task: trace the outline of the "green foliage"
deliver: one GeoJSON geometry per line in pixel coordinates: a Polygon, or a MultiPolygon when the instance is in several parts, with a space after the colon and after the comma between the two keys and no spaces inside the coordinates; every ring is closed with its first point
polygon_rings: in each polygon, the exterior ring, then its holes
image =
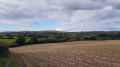
{"type": "Polygon", "coordinates": [[[0,67],[5,67],[6,64],[10,55],[10,53],[7,46],[3,43],[0,43],[0,67]]]}
{"type": "Polygon", "coordinates": [[[14,39],[12,35],[10,35],[6,38],[9,39],[14,39]]]}
{"type": "Polygon", "coordinates": [[[0,53],[0,57],[9,57],[10,56],[10,52],[8,51],[4,51],[0,53]]]}
{"type": "Polygon", "coordinates": [[[76,36],[75,40],[78,41],[80,40],[81,36],[80,34],[76,34],[76,36]]]}
{"type": "Polygon", "coordinates": [[[25,43],[25,38],[23,37],[18,37],[18,38],[15,43],[19,45],[24,45],[25,43]]]}
{"type": "Polygon", "coordinates": [[[0,35],[0,39],[3,39],[3,37],[4,36],[0,35]]]}
{"type": "Polygon", "coordinates": [[[64,38],[59,39],[51,38],[41,38],[40,40],[39,38],[39,43],[52,43],[61,42],[65,42],[68,41],[64,38]]]}
{"type": "Polygon", "coordinates": [[[88,36],[90,37],[86,37],[83,39],[88,40],[96,40],[97,38],[97,36],[88,36]]]}
{"type": "Polygon", "coordinates": [[[28,42],[30,44],[37,44],[38,42],[38,37],[34,36],[36,37],[32,37],[28,42]]]}
{"type": "Polygon", "coordinates": [[[31,44],[46,43],[52,43],[59,42],[74,41],[89,40],[120,40],[120,32],[106,32],[102,31],[98,32],[72,32],[56,31],[26,31],[22,32],[12,32],[4,33],[0,34],[0,41],[5,43],[9,45],[8,46],[18,45],[19,46],[27,44],[31,44]],[[15,39],[12,39],[13,38],[15,39]]]}
{"type": "Polygon", "coordinates": [[[9,51],[8,47],[3,43],[0,43],[0,53],[1,55],[4,51],[5,52],[9,51]]]}
{"type": "Polygon", "coordinates": [[[40,38],[39,43],[52,43],[56,41],[55,39],[45,38],[41,39],[40,38]]]}

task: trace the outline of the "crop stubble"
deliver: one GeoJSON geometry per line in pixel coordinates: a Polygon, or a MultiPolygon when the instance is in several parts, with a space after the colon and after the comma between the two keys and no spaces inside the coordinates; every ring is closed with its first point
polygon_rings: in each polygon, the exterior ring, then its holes
{"type": "Polygon", "coordinates": [[[11,48],[10,51],[15,53],[19,55],[20,56],[19,65],[21,67],[120,67],[120,40],[109,40],[107,41],[78,41],[74,42],[58,43],[43,44],[33,45],[23,46],[21,47],[11,48]]]}

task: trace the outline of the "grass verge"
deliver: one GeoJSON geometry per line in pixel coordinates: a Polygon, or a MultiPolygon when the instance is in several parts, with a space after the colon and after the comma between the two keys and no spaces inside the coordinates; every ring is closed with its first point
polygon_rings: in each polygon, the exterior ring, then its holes
{"type": "Polygon", "coordinates": [[[10,60],[10,64],[9,67],[18,67],[18,56],[16,54],[12,54],[13,57],[11,61],[10,60]]]}
{"type": "Polygon", "coordinates": [[[11,53],[6,51],[7,52],[0,53],[0,67],[5,67],[6,64],[9,58],[11,53]]]}

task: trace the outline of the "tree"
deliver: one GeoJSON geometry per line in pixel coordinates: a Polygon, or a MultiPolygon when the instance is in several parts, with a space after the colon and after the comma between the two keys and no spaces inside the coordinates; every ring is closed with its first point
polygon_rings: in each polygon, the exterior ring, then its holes
{"type": "Polygon", "coordinates": [[[78,41],[83,40],[84,35],[80,34],[76,34],[75,37],[76,35],[75,40],[78,41]]]}
{"type": "Polygon", "coordinates": [[[3,39],[3,37],[4,36],[0,35],[0,39],[3,39]]]}
{"type": "Polygon", "coordinates": [[[9,36],[11,34],[6,34],[6,36],[9,36]]]}
{"type": "Polygon", "coordinates": [[[24,45],[25,43],[25,38],[23,37],[18,37],[18,40],[17,38],[16,43],[20,45],[24,45]]]}
{"type": "Polygon", "coordinates": [[[34,36],[36,37],[32,37],[29,41],[28,43],[33,44],[37,44],[38,42],[38,37],[34,36]]]}
{"type": "Polygon", "coordinates": [[[13,39],[13,37],[14,36],[10,35],[6,37],[9,39],[13,39]]]}
{"type": "Polygon", "coordinates": [[[0,42],[0,53],[4,52],[5,51],[9,51],[8,47],[3,43],[0,42]]]}

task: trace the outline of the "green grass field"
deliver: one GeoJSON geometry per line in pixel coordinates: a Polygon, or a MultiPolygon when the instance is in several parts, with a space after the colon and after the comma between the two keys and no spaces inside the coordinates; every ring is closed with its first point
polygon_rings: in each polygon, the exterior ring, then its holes
{"type": "Polygon", "coordinates": [[[12,45],[14,41],[15,43],[16,39],[0,39],[0,42],[2,42],[8,45],[12,45]]]}
{"type": "Polygon", "coordinates": [[[31,39],[29,38],[27,38],[26,41],[27,42],[31,39]]]}
{"type": "MultiPolygon", "coordinates": [[[[12,46],[16,44],[13,43],[18,39],[16,38],[14,39],[0,39],[0,42],[2,42],[8,45],[8,46],[12,46]]],[[[25,41],[26,43],[32,38],[28,37],[24,37],[27,39],[25,41]]],[[[40,38],[37,40],[46,39],[44,38],[40,38]]]]}
{"type": "MultiPolygon", "coordinates": [[[[0,39],[0,42],[2,42],[8,45],[8,46],[15,45],[13,43],[17,40],[15,39],[0,39]]],[[[26,38],[26,42],[28,42],[30,39],[31,38],[26,38]]]]}

